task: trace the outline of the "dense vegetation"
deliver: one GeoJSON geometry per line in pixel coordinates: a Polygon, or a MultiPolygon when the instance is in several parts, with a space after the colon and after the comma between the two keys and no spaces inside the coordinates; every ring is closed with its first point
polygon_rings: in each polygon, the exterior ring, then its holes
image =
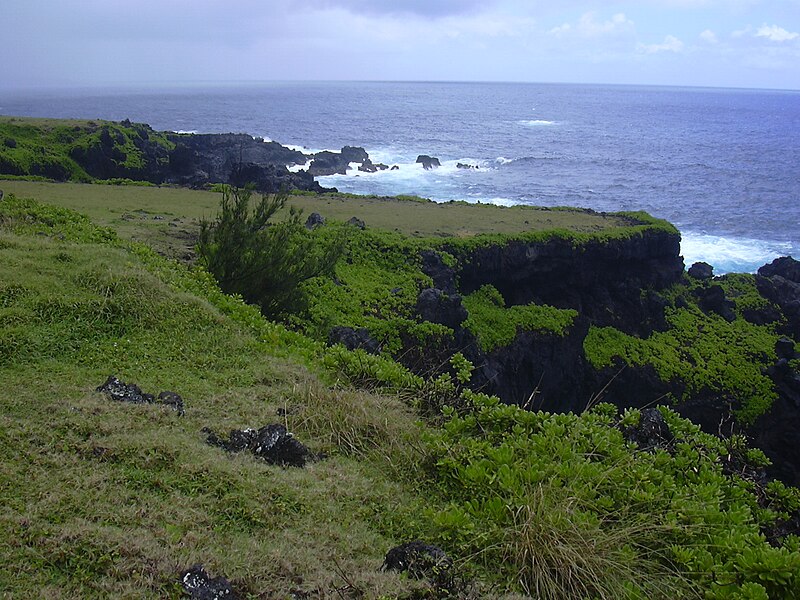
{"type": "MultiPolygon", "coordinates": [[[[800,541],[783,527],[800,509],[798,491],[760,476],[766,458],[737,438],[723,440],[705,434],[667,408],[660,409],[671,434],[650,448],[627,435],[640,424],[641,412],[600,405],[578,416],[525,411],[464,389],[472,366],[461,356],[453,357],[451,373],[428,378],[412,374],[390,359],[393,338],[381,321],[406,320],[407,331],[421,326],[411,310],[419,286],[430,283],[408,251],[418,243],[395,235],[354,231],[333,280],[323,276],[304,286],[311,297],[307,332],[323,332],[325,323],[367,325],[376,336],[385,327],[384,357],[329,347],[261,317],[256,309],[222,293],[206,271],[173,263],[76,213],[11,196],[0,205],[0,377],[4,391],[0,419],[0,529],[0,589],[9,597],[180,597],[179,571],[197,562],[229,578],[244,597],[491,597],[518,594],[544,598],[800,598],[800,541]],[[299,438],[328,457],[302,470],[273,467],[246,456],[230,457],[203,442],[202,428],[255,427],[284,420],[299,438]],[[379,570],[386,549],[415,537],[439,545],[455,558],[455,570],[426,583],[379,570]],[[173,389],[187,398],[185,418],[159,406],[114,404],[92,391],[111,372],[148,390],[173,389]]],[[[718,344],[741,345],[758,332],[731,330],[690,306],[670,317],[678,325],[690,316],[727,334],[718,344]]],[[[549,329],[568,322],[568,313],[520,307],[518,326],[549,329]]],[[[488,288],[472,299],[485,310],[506,312],[488,288]]],[[[614,356],[634,356],[625,345],[656,342],[615,337],[614,356]]],[[[732,280],[745,304],[758,302],[747,294],[747,281],[732,280]]],[[[692,361],[714,364],[699,348],[692,361]]],[[[705,343],[683,335],[693,348],[705,343]]]]}
{"type": "Polygon", "coordinates": [[[98,180],[114,184],[133,184],[145,178],[149,161],[155,165],[168,164],[168,152],[175,146],[163,134],[155,132],[147,126],[128,122],[74,121],[5,117],[0,119],[0,172],[6,176],[37,177],[51,180],[86,182],[98,180]]]}

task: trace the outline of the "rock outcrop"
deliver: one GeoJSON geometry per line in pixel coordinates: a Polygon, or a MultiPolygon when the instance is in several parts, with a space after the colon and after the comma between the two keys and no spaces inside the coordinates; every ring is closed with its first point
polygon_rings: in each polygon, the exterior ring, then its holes
{"type": "Polygon", "coordinates": [[[442,166],[441,165],[440,161],[437,157],[433,157],[426,155],[419,155],[415,162],[421,164],[422,164],[424,170],[428,170],[442,166]]]}

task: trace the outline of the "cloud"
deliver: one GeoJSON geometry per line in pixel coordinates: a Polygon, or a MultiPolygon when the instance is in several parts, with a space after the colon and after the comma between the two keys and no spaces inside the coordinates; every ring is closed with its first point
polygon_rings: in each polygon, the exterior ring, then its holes
{"type": "Polygon", "coordinates": [[[592,11],[583,14],[576,24],[565,23],[549,30],[548,33],[556,37],[564,37],[570,35],[577,35],[584,38],[590,38],[632,31],[635,25],[634,22],[627,18],[624,13],[618,13],[614,15],[609,19],[604,21],[598,20],[597,13],[592,11]]]}
{"type": "Polygon", "coordinates": [[[717,44],[719,41],[716,35],[713,31],[707,29],[699,34],[700,39],[705,42],[711,44],[717,44]]]}
{"type": "Polygon", "coordinates": [[[667,35],[662,43],[658,44],[641,44],[637,47],[639,51],[646,54],[654,54],[664,52],[681,53],[684,48],[684,43],[676,37],[672,35],[667,35]]]}
{"type": "Polygon", "coordinates": [[[774,42],[784,42],[793,40],[800,37],[800,33],[794,32],[790,32],[776,25],[768,26],[764,24],[756,31],[755,36],[765,38],[774,42]]]}

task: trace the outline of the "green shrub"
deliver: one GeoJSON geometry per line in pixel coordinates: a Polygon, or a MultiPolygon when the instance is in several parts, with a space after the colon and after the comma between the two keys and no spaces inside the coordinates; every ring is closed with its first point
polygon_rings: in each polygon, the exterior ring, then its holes
{"type": "Polygon", "coordinates": [[[286,220],[270,224],[270,220],[285,204],[289,194],[285,191],[273,196],[262,195],[255,207],[251,210],[252,189],[224,188],[219,213],[214,221],[202,220],[198,251],[205,267],[214,275],[225,292],[239,295],[248,302],[258,305],[265,316],[275,317],[297,309],[301,300],[301,283],[314,277],[331,274],[344,246],[344,237],[325,239],[322,235],[307,231],[300,222],[300,213],[292,210],[286,220]]]}
{"type": "Polygon", "coordinates": [[[531,304],[523,306],[514,306],[506,308],[504,299],[498,290],[490,285],[485,285],[478,290],[464,297],[464,304],[470,315],[463,325],[477,336],[483,350],[488,352],[511,343],[519,331],[533,331],[544,334],[564,335],[577,316],[577,311],[569,309],[559,309],[551,306],[531,304]]]}

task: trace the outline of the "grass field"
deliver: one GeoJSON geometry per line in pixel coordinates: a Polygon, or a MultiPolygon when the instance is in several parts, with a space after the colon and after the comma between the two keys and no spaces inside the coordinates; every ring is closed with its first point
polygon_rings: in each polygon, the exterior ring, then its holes
{"type": "MultiPolygon", "coordinates": [[[[390,198],[356,197],[344,195],[295,195],[287,204],[301,210],[307,215],[317,212],[327,219],[346,221],[354,216],[363,220],[369,228],[396,231],[414,237],[466,237],[489,233],[511,234],[559,229],[590,233],[627,225],[628,221],[622,217],[575,209],[548,209],[536,207],[505,207],[481,204],[423,202],[390,198]]],[[[148,243],[166,255],[175,258],[190,257],[199,229],[199,219],[215,217],[221,194],[212,192],[169,187],[114,186],[89,184],[33,182],[0,179],[0,189],[21,197],[28,197],[76,210],[87,215],[97,224],[112,227],[124,238],[148,243]]]]}

